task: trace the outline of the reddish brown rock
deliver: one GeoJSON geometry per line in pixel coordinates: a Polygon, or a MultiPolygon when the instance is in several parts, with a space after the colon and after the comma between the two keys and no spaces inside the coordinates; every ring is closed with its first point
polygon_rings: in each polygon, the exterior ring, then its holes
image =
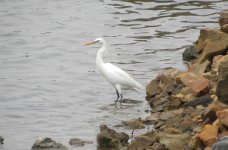
{"type": "Polygon", "coordinates": [[[202,80],[194,80],[196,81],[189,82],[189,86],[193,92],[196,96],[203,95],[209,93],[210,86],[209,84],[209,80],[205,79],[200,79],[202,80]]]}
{"type": "Polygon", "coordinates": [[[182,83],[186,86],[189,86],[189,81],[193,81],[198,79],[201,78],[197,75],[191,72],[182,72],[184,73],[180,73],[176,78],[176,82],[178,83],[182,83]]]}
{"type": "Polygon", "coordinates": [[[228,109],[223,109],[225,110],[218,111],[216,114],[219,119],[221,123],[227,127],[228,127],[228,109]]]}
{"type": "Polygon", "coordinates": [[[201,132],[200,131],[199,137],[203,142],[206,147],[211,146],[216,142],[217,138],[218,131],[218,127],[216,126],[212,126],[214,125],[207,124],[207,126],[206,124],[201,132]]]}

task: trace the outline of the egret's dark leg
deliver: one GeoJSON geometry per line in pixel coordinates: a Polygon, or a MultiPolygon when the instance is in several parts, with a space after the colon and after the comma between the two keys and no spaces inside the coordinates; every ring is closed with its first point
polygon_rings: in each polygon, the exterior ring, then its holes
{"type": "MultiPolygon", "coordinates": [[[[119,99],[120,95],[117,89],[116,88],[117,98],[116,103],[119,99]]],[[[122,93],[121,96],[122,98],[122,93]]]]}
{"type": "Polygon", "coordinates": [[[120,100],[123,100],[123,96],[124,95],[120,94],[120,100]]]}

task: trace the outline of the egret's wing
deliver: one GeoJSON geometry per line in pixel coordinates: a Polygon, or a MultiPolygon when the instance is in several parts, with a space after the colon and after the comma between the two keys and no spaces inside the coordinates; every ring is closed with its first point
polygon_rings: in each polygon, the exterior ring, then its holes
{"type": "Polygon", "coordinates": [[[139,91],[143,88],[142,85],[141,85],[131,77],[128,73],[114,65],[110,63],[105,63],[105,70],[106,70],[103,75],[104,75],[105,78],[114,84],[117,83],[118,83],[123,86],[131,88],[136,90],[139,91]]]}

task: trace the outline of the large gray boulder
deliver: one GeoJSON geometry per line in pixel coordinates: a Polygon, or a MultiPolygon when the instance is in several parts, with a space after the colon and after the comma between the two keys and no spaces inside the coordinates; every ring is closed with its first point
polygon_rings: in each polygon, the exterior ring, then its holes
{"type": "Polygon", "coordinates": [[[225,136],[223,137],[216,142],[212,147],[212,150],[228,150],[228,136],[225,136]]]}
{"type": "Polygon", "coordinates": [[[32,147],[32,150],[69,150],[66,146],[62,145],[62,144],[55,141],[50,138],[46,137],[38,137],[32,147]]]}

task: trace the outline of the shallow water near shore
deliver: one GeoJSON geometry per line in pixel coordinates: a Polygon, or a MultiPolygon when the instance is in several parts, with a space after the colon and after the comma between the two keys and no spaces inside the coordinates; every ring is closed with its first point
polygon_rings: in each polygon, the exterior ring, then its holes
{"type": "MultiPolygon", "coordinates": [[[[144,117],[148,115],[145,111],[150,109],[145,100],[145,93],[139,94],[133,91],[125,91],[123,97],[139,101],[140,103],[129,102],[122,105],[115,105],[116,94],[114,88],[107,83],[96,70],[95,65],[96,53],[100,45],[86,47],[82,44],[98,37],[104,37],[109,44],[109,55],[105,58],[105,62],[111,62],[125,70],[144,86],[154,78],[161,69],[168,67],[173,67],[183,70],[187,69],[182,60],[182,52],[189,45],[193,44],[197,39],[200,29],[205,27],[212,28],[218,28],[218,15],[220,11],[228,8],[228,0],[199,1],[181,0],[157,0],[152,2],[145,0],[140,1],[126,0],[68,0],[64,1],[56,0],[23,0],[19,1],[11,0],[2,0],[0,4],[0,75],[0,135],[5,138],[4,145],[0,145],[0,149],[9,150],[21,150],[30,149],[36,137],[41,136],[50,137],[72,149],[96,149],[96,135],[99,131],[99,124],[106,124],[111,127],[118,125],[122,121],[135,118],[144,117]],[[94,143],[81,148],[71,147],[68,143],[69,139],[75,137],[93,141],[94,143]]],[[[115,127],[119,131],[124,131],[130,135],[131,131],[120,127],[115,127]]],[[[136,134],[142,132],[137,129],[136,134]]]]}

